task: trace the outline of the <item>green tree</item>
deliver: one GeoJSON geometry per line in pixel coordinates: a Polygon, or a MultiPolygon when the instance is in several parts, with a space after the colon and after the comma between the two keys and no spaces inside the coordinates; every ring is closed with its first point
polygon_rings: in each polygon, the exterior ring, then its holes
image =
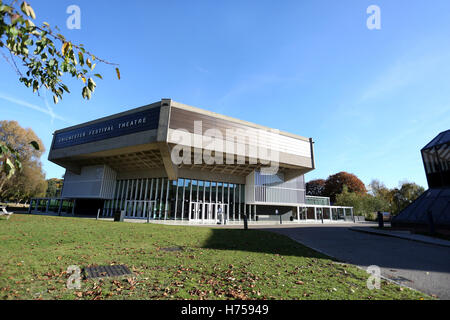
{"type": "Polygon", "coordinates": [[[347,186],[345,184],[341,193],[336,195],[336,205],[343,206],[349,206],[353,207],[354,213],[355,215],[364,216],[369,219],[374,219],[376,212],[381,211],[386,211],[389,206],[388,202],[382,198],[367,193],[355,192],[350,192],[347,186]]]}
{"type": "Polygon", "coordinates": [[[51,198],[56,198],[60,196],[61,194],[63,179],[53,178],[47,180],[47,184],[46,197],[51,198]]]}
{"type": "Polygon", "coordinates": [[[400,188],[395,188],[391,190],[392,204],[392,213],[395,215],[399,213],[420,196],[425,190],[424,188],[420,186],[415,183],[404,181],[406,182],[400,182],[400,188]]]}
{"type": "Polygon", "coordinates": [[[334,202],[336,201],[336,196],[341,193],[342,193],[344,185],[346,185],[349,192],[354,192],[362,194],[365,194],[367,191],[363,182],[355,175],[350,173],[344,172],[340,172],[330,176],[326,180],[323,192],[324,196],[330,197],[331,201],[334,202]]]}
{"type": "Polygon", "coordinates": [[[312,196],[323,196],[325,184],[326,181],[323,179],[315,179],[306,183],[306,194],[312,196]]]}
{"type": "MultiPolygon", "coordinates": [[[[65,93],[70,93],[69,89],[62,79],[66,74],[83,82],[82,92],[83,98],[90,99],[96,87],[94,77],[102,79],[101,75],[94,72],[97,62],[114,65],[107,61],[99,58],[85,49],[83,44],[78,45],[65,38],[59,31],[58,27],[52,28],[47,22],[43,22],[42,26],[35,25],[36,14],[30,4],[24,1],[20,3],[14,0],[9,5],[0,0],[0,49],[6,50],[7,54],[3,54],[4,59],[8,61],[19,76],[19,81],[36,92],[43,86],[53,94],[54,103],[58,103],[65,93]],[[20,60],[18,64],[15,59],[20,60]]],[[[117,75],[120,80],[120,70],[116,68],[117,75]]]]}
{"type": "MultiPolygon", "coordinates": [[[[4,0],[0,0],[0,54],[10,64],[17,74],[20,82],[38,93],[43,86],[53,94],[53,100],[56,105],[65,93],[70,93],[69,89],[62,79],[65,74],[82,81],[83,85],[81,92],[83,98],[90,99],[96,87],[95,77],[102,79],[101,74],[93,72],[98,62],[113,65],[117,65],[99,58],[87,50],[82,44],[77,45],[64,37],[56,26],[53,28],[46,22],[39,26],[34,23],[36,16],[34,9],[25,1],[21,2],[14,0],[7,3],[4,0]]],[[[8,179],[12,177],[17,170],[21,170],[22,166],[21,159],[16,150],[7,144],[0,142],[0,175],[4,175],[8,179]]],[[[35,141],[29,140],[28,143],[38,150],[40,145],[35,141]]],[[[116,67],[116,74],[120,81],[120,70],[116,67]]]]}
{"type": "Polygon", "coordinates": [[[38,160],[34,160],[28,159],[23,162],[23,169],[15,174],[11,179],[7,179],[0,194],[0,198],[19,203],[34,197],[44,197],[47,186],[47,182],[45,179],[45,174],[42,168],[42,163],[38,160]]]}
{"type": "Polygon", "coordinates": [[[366,195],[348,191],[348,186],[344,185],[341,193],[337,194],[336,196],[336,200],[335,204],[339,206],[346,206],[353,207],[353,211],[354,215],[361,216],[359,215],[364,215],[365,211],[364,196],[366,195]]]}
{"type": "Polygon", "coordinates": [[[30,128],[22,128],[17,121],[8,121],[4,120],[0,122],[0,148],[3,152],[0,152],[0,164],[4,170],[0,170],[0,195],[4,188],[7,180],[13,177],[16,173],[19,174],[24,166],[21,164],[26,164],[28,165],[33,162],[40,162],[40,158],[45,150],[43,147],[37,148],[28,142],[34,141],[34,144],[43,146],[42,142],[30,128]]]}

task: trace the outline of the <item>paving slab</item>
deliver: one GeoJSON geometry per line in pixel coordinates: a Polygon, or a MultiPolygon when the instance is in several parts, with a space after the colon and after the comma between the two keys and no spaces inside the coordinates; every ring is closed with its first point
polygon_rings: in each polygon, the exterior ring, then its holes
{"type": "Polygon", "coordinates": [[[342,225],[303,226],[288,228],[268,228],[264,230],[283,234],[304,245],[344,262],[353,264],[365,269],[369,266],[376,265],[380,267],[382,276],[403,285],[437,297],[441,299],[450,299],[450,247],[408,240],[396,237],[390,237],[373,234],[351,231],[352,228],[362,226],[356,225],[342,225]]]}
{"type": "Polygon", "coordinates": [[[433,237],[417,234],[412,233],[409,231],[396,231],[377,229],[369,227],[354,227],[349,230],[355,231],[362,232],[384,236],[394,237],[408,240],[431,244],[448,247],[450,247],[450,241],[433,237]]]}

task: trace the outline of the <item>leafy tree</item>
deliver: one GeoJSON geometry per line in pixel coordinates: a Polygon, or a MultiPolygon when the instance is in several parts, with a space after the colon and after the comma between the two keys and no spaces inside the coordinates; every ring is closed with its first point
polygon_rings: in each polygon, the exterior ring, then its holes
{"type": "MultiPolygon", "coordinates": [[[[0,49],[6,50],[7,54],[3,54],[3,58],[9,62],[19,76],[19,81],[37,93],[42,86],[53,93],[53,98],[55,105],[62,98],[64,93],[70,93],[69,88],[62,81],[63,75],[67,74],[74,78],[79,79],[83,82],[82,94],[83,98],[90,99],[96,87],[93,77],[103,78],[100,74],[94,72],[97,62],[115,65],[107,61],[99,58],[85,49],[83,44],[78,45],[66,39],[59,31],[56,26],[53,30],[47,22],[43,22],[42,26],[35,25],[36,14],[30,4],[24,1],[19,6],[19,2],[15,0],[8,5],[0,0],[0,49]],[[21,61],[21,66],[16,62],[16,58],[21,61]]],[[[120,70],[116,68],[117,75],[120,80],[120,70]]]]}
{"type": "Polygon", "coordinates": [[[379,211],[386,211],[389,207],[389,203],[382,198],[367,193],[355,192],[350,192],[347,186],[345,184],[341,193],[336,195],[336,205],[343,206],[349,206],[353,207],[354,215],[369,217],[373,219],[375,217],[375,213],[379,211]]]}
{"type": "Polygon", "coordinates": [[[383,211],[387,211],[391,212],[392,210],[393,195],[392,190],[386,187],[383,183],[378,180],[374,179],[369,185],[370,193],[375,197],[388,204],[386,208],[382,209],[383,211]]]}
{"type": "Polygon", "coordinates": [[[414,183],[405,181],[400,183],[400,188],[395,188],[391,190],[392,204],[392,213],[397,214],[404,209],[421,195],[425,190],[424,188],[414,183]]]}
{"type": "Polygon", "coordinates": [[[325,180],[323,179],[315,179],[317,180],[308,181],[310,182],[306,183],[306,194],[312,196],[323,196],[324,188],[325,184],[325,180]]]}
{"type": "Polygon", "coordinates": [[[45,179],[45,174],[42,169],[42,165],[40,161],[33,161],[29,159],[24,161],[23,162],[23,169],[15,174],[11,179],[7,179],[0,194],[0,198],[20,203],[25,200],[26,201],[33,197],[44,197],[47,186],[47,182],[45,179]]]}
{"type": "Polygon", "coordinates": [[[363,182],[355,175],[350,173],[344,172],[340,172],[334,175],[330,175],[327,179],[324,188],[323,195],[330,197],[332,202],[336,201],[336,196],[341,193],[342,193],[344,185],[346,185],[349,192],[354,192],[362,194],[365,194],[367,191],[363,182]]]}
{"type": "Polygon", "coordinates": [[[336,197],[336,203],[334,204],[341,206],[348,206],[353,207],[353,211],[354,215],[364,215],[365,210],[364,209],[365,204],[364,203],[364,199],[362,199],[366,196],[363,194],[358,194],[354,192],[349,192],[348,187],[344,185],[341,193],[337,194],[336,197]]]}
{"type": "Polygon", "coordinates": [[[42,146],[43,145],[41,141],[31,129],[25,129],[21,127],[17,121],[0,121],[0,148],[3,152],[0,152],[0,165],[4,169],[0,171],[0,195],[4,188],[7,180],[13,177],[16,172],[19,173],[22,171],[22,163],[28,164],[35,162],[40,163],[40,157],[45,150],[43,147],[37,149],[34,145],[29,143],[29,141],[34,141],[34,143],[42,146]],[[16,167],[19,170],[15,170],[16,167]]]}
{"type": "MultiPolygon", "coordinates": [[[[69,87],[61,80],[65,74],[82,81],[83,85],[81,92],[83,98],[90,99],[96,87],[95,77],[102,79],[101,74],[93,72],[98,62],[113,65],[117,65],[99,58],[84,48],[84,44],[76,44],[65,38],[56,26],[52,28],[46,21],[40,27],[33,22],[36,18],[35,10],[25,1],[20,2],[16,0],[7,2],[0,0],[0,54],[13,68],[23,84],[38,93],[42,86],[53,93],[53,100],[56,105],[65,93],[69,93],[69,87]]],[[[16,150],[7,144],[0,142],[0,174],[3,178],[11,178],[17,170],[22,168],[21,159],[16,150]]],[[[35,141],[29,141],[37,151],[40,145],[35,141]]],[[[120,81],[120,70],[116,67],[116,74],[120,81]]]]}
{"type": "Polygon", "coordinates": [[[51,198],[56,198],[60,196],[61,194],[62,187],[63,183],[63,179],[53,178],[47,180],[47,184],[46,197],[51,198]]]}

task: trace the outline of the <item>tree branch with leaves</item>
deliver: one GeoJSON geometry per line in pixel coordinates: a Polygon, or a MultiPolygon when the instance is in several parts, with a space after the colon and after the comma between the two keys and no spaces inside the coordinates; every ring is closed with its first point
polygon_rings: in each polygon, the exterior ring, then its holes
{"type": "Polygon", "coordinates": [[[7,51],[2,53],[3,58],[12,65],[19,77],[19,81],[36,92],[43,86],[53,94],[53,98],[55,105],[62,98],[64,93],[70,93],[69,88],[62,81],[63,75],[67,74],[74,78],[81,80],[83,84],[82,93],[83,98],[90,99],[96,87],[94,77],[102,79],[100,73],[93,73],[98,62],[114,66],[119,80],[120,72],[116,64],[101,59],[85,49],[84,44],[76,44],[66,39],[59,31],[57,27],[51,28],[47,22],[43,22],[42,26],[35,25],[36,14],[30,4],[24,1],[19,5],[17,1],[13,1],[9,5],[0,0],[0,50],[7,51]],[[17,64],[16,59],[20,60],[21,65],[17,64]]]}
{"type": "MultiPolygon", "coordinates": [[[[98,62],[113,66],[120,81],[120,71],[116,64],[107,61],[96,56],[84,48],[84,44],[76,44],[68,40],[61,34],[56,26],[52,28],[46,21],[40,27],[33,22],[36,18],[35,10],[25,1],[20,2],[15,0],[8,4],[0,0],[0,52],[3,58],[10,64],[17,74],[20,82],[39,94],[39,90],[43,87],[52,92],[54,104],[58,103],[62,98],[64,93],[70,93],[68,86],[63,82],[62,77],[67,74],[82,81],[83,85],[81,92],[83,98],[90,99],[96,87],[95,77],[102,79],[102,75],[93,72],[98,62]]],[[[5,173],[7,177],[11,177],[17,170],[21,170],[21,162],[16,150],[7,144],[0,142],[0,175],[5,173]]],[[[31,145],[38,150],[40,146],[34,141],[30,141],[31,145]]]]}

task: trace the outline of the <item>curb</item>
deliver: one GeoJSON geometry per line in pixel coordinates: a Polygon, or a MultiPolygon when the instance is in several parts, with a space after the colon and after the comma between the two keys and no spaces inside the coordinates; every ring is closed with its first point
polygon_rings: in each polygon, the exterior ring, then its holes
{"type": "Polygon", "coordinates": [[[357,232],[381,236],[396,238],[400,239],[405,240],[413,241],[426,244],[444,247],[450,248],[450,244],[437,243],[418,239],[409,238],[391,234],[381,233],[373,231],[356,229],[354,228],[348,228],[349,230],[357,232]]]}

